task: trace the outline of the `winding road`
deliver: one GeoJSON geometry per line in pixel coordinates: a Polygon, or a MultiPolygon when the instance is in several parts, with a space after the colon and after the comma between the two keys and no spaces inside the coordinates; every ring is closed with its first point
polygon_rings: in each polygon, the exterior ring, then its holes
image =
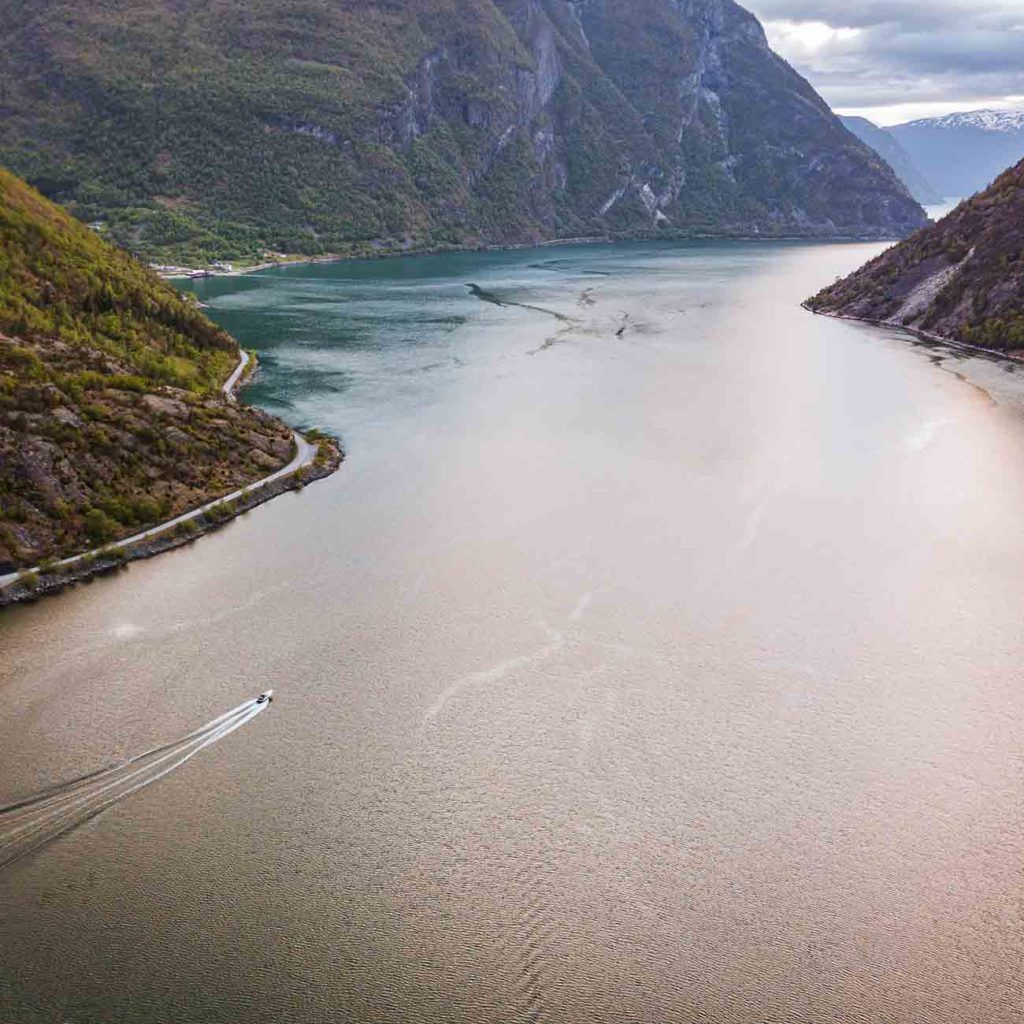
{"type": "Polygon", "coordinates": [[[249,354],[241,349],[239,364],[231,374],[222,386],[222,391],[229,400],[235,401],[235,390],[237,385],[251,360],[249,354]]]}
{"type": "MultiPolygon", "coordinates": [[[[286,466],[265,477],[176,517],[129,537],[117,540],[98,548],[58,561],[55,566],[62,567],[71,566],[110,547],[126,547],[163,533],[181,524],[198,518],[215,506],[228,501],[232,501],[248,493],[296,472],[300,469],[312,464],[318,452],[318,446],[309,443],[299,432],[292,431],[295,455],[286,466]]],[[[238,365],[221,388],[228,400],[235,401],[235,389],[250,361],[250,356],[243,351],[238,365]]],[[[0,589],[15,582],[24,572],[39,571],[38,567],[0,576],[0,589]]]]}

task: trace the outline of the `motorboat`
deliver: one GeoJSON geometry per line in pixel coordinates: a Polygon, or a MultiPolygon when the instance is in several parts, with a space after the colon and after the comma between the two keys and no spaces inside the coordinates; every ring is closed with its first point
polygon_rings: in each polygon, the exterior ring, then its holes
{"type": "Polygon", "coordinates": [[[257,697],[256,702],[257,705],[268,703],[273,700],[273,690],[271,689],[262,693],[257,697]]]}

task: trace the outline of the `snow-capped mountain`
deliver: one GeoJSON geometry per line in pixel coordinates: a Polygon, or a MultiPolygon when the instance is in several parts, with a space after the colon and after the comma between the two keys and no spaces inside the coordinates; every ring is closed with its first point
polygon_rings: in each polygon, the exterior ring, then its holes
{"type": "Polygon", "coordinates": [[[887,130],[908,153],[927,179],[947,197],[966,197],[987,187],[995,177],[1024,157],[1024,111],[977,110],[918,120],[891,127],[887,130]]]}
{"type": "Polygon", "coordinates": [[[946,116],[913,121],[897,127],[906,129],[917,126],[926,126],[936,129],[945,130],[967,128],[993,132],[1003,132],[1012,133],[1024,130],[1024,111],[977,110],[950,114],[946,116]]]}

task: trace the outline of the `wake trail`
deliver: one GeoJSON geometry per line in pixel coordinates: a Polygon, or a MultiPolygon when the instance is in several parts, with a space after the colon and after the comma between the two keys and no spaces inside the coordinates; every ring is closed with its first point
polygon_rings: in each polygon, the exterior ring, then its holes
{"type": "Polygon", "coordinates": [[[81,823],[112,804],[160,778],[224,735],[234,730],[252,715],[248,716],[190,744],[191,750],[187,746],[112,782],[107,783],[95,792],[77,798],[66,805],[50,808],[7,832],[0,833],[0,867],[4,863],[2,859],[6,850],[33,837],[45,836],[44,842],[81,823]],[[63,825],[55,835],[48,835],[54,825],[63,825]],[[169,761],[173,762],[158,772],[153,770],[169,761]],[[85,818],[78,818],[84,812],[85,818]]]}
{"type": "Polygon", "coordinates": [[[246,724],[268,707],[270,702],[258,704],[251,699],[175,741],[155,747],[115,765],[86,774],[0,809],[0,868],[5,867],[91,819],[109,807],[169,774],[200,752],[246,724]]]}
{"type": "MultiPolygon", "coordinates": [[[[14,812],[11,816],[15,821],[28,818],[32,821],[44,821],[66,811],[69,806],[75,806],[115,789],[123,788],[126,783],[198,744],[205,744],[210,737],[219,738],[235,728],[250,716],[248,711],[236,722],[231,722],[192,738],[185,737],[177,743],[166,745],[169,752],[160,757],[140,755],[107,772],[117,774],[114,779],[99,777],[91,788],[85,789],[80,785],[70,787],[68,792],[55,795],[34,804],[24,810],[14,812]],[[131,765],[136,765],[141,761],[147,762],[129,773],[123,770],[131,765]]],[[[0,847],[9,830],[5,830],[0,833],[0,847]]],[[[17,832],[17,828],[9,831],[17,832]]],[[[22,830],[28,827],[23,825],[22,830]]]]}
{"type": "Polygon", "coordinates": [[[183,743],[196,736],[204,735],[226,720],[252,707],[253,703],[251,700],[221,715],[183,737],[169,743],[155,747],[110,766],[98,769],[47,788],[31,796],[0,808],[0,823],[7,816],[23,809],[32,809],[51,800],[62,798],[76,789],[122,770],[147,758],[178,747],[183,743]]]}

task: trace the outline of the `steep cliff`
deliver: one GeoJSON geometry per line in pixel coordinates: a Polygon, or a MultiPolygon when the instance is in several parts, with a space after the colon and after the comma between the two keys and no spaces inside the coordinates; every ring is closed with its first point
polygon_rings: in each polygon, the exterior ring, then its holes
{"type": "Polygon", "coordinates": [[[0,574],[52,557],[71,554],[130,534],[261,478],[288,461],[292,448],[291,432],[281,421],[226,400],[219,387],[240,358],[236,343],[175,290],[7,172],[0,169],[0,574]]]}
{"type": "Polygon", "coordinates": [[[0,158],[85,220],[101,221],[112,237],[138,251],[178,259],[247,255],[264,246],[296,252],[354,252],[428,245],[519,242],[597,233],[701,233],[901,236],[924,222],[922,212],[882,159],[848,133],[806,82],[770,50],[757,20],[730,0],[118,0],[40,0],[5,10],[6,43],[0,59],[0,158]]]}
{"type": "Polygon", "coordinates": [[[988,349],[1024,354],[1024,162],[1000,176],[991,187],[964,203],[938,223],[911,236],[848,277],[823,290],[807,303],[816,311],[893,324],[988,349]]]}

